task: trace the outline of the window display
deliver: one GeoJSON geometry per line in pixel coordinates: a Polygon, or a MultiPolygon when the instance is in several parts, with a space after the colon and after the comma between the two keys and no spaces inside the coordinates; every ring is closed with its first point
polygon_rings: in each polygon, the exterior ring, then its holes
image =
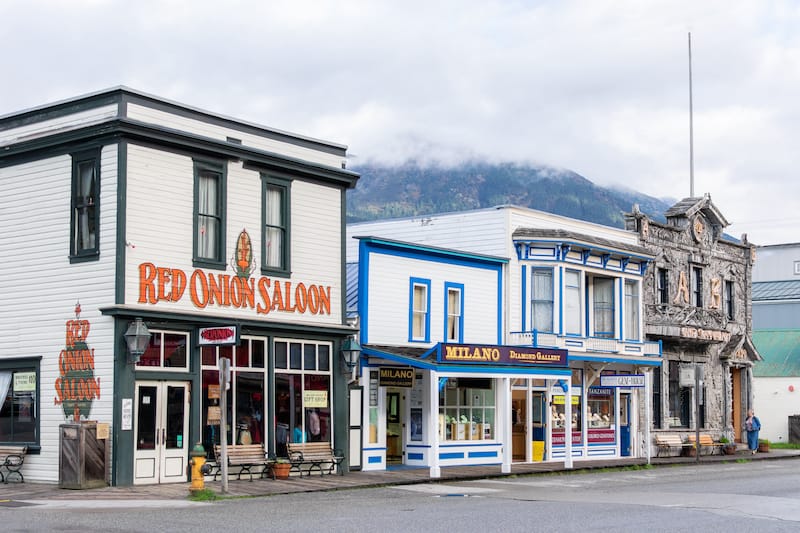
{"type": "Polygon", "coordinates": [[[495,399],[494,380],[489,378],[482,379],[476,378],[448,378],[445,388],[439,396],[439,432],[441,440],[482,440],[494,438],[495,422],[495,399]]]}

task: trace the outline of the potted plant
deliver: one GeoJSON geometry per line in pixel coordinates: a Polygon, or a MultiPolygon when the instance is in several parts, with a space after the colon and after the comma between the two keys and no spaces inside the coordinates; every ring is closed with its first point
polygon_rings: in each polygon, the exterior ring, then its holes
{"type": "Polygon", "coordinates": [[[730,441],[727,437],[723,436],[719,439],[720,444],[722,444],[722,450],[725,455],[734,455],[736,452],[736,445],[730,441]]]}
{"type": "Polygon", "coordinates": [[[687,443],[687,447],[685,449],[685,455],[691,457],[696,457],[697,453],[697,447],[696,443],[692,442],[687,439],[685,442],[687,443]]]}
{"type": "Polygon", "coordinates": [[[759,439],[758,444],[758,452],[763,453],[769,452],[769,440],[765,439],[759,439]]]}
{"type": "Polygon", "coordinates": [[[287,458],[277,458],[271,467],[275,479],[288,479],[291,466],[291,464],[287,458]]]}

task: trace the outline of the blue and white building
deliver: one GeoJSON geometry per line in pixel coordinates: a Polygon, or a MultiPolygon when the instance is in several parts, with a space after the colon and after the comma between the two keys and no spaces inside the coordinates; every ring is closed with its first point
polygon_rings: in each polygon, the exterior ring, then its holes
{"type": "Polygon", "coordinates": [[[570,467],[574,458],[637,456],[649,455],[647,384],[654,368],[661,367],[660,344],[643,340],[642,281],[653,256],[639,244],[637,234],[519,207],[503,206],[497,208],[348,225],[347,256],[349,270],[358,268],[357,283],[348,282],[348,312],[357,312],[361,321],[363,412],[363,469],[383,469],[395,462],[428,467],[435,478],[446,465],[498,464],[506,473],[514,462],[563,461],[570,467]]]}

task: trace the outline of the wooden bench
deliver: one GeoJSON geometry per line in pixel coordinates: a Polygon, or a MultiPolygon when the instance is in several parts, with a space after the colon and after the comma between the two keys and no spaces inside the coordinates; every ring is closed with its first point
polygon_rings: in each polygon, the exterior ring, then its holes
{"type": "Polygon", "coordinates": [[[691,444],[683,441],[680,435],[673,433],[655,434],[655,441],[658,448],[657,457],[664,456],[670,456],[670,452],[674,449],[676,449],[680,452],[684,448],[691,446],[691,444]]]}
{"type": "Polygon", "coordinates": [[[313,469],[319,470],[321,476],[325,474],[324,466],[328,474],[332,474],[335,467],[339,467],[339,474],[343,475],[341,465],[345,457],[340,450],[332,449],[328,442],[307,442],[305,443],[288,443],[287,448],[292,471],[296,471],[302,476],[303,472],[302,465],[309,465],[305,472],[309,477],[313,469]]]}
{"type": "MultiPolygon", "coordinates": [[[[699,434],[699,452],[702,456],[703,451],[707,450],[709,455],[713,455],[715,450],[719,450],[720,455],[722,452],[722,447],[726,444],[718,442],[715,442],[710,434],[699,434]]],[[[695,434],[688,434],[688,444],[690,447],[694,447],[696,436],[695,434]]]]}
{"type": "MultiPolygon", "coordinates": [[[[259,473],[262,478],[266,476],[271,470],[271,466],[276,461],[266,454],[262,444],[251,444],[249,445],[230,445],[226,448],[228,467],[240,467],[237,479],[241,479],[242,473],[249,473],[251,482],[253,478],[252,468],[257,467],[263,467],[259,473]]],[[[220,445],[215,445],[214,449],[217,466],[214,476],[214,481],[221,473],[221,449],[220,445]]]]}
{"type": "Polygon", "coordinates": [[[5,445],[0,447],[0,481],[6,483],[14,476],[18,477],[20,482],[24,482],[24,477],[20,470],[24,462],[24,458],[27,452],[27,446],[15,446],[5,445]],[[6,473],[2,474],[5,468],[6,473]]]}

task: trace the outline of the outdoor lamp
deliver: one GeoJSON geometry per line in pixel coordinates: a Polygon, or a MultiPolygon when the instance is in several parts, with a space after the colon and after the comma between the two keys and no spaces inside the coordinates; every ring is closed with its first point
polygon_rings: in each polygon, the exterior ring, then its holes
{"type": "Polygon", "coordinates": [[[358,363],[361,352],[361,347],[355,337],[348,337],[343,343],[341,349],[342,358],[347,367],[348,371],[352,371],[358,363]]]}
{"type": "Polygon", "coordinates": [[[134,364],[138,363],[142,355],[145,352],[150,340],[151,334],[141,318],[136,318],[134,322],[131,322],[125,334],[124,335],[128,349],[128,361],[134,364]]]}

